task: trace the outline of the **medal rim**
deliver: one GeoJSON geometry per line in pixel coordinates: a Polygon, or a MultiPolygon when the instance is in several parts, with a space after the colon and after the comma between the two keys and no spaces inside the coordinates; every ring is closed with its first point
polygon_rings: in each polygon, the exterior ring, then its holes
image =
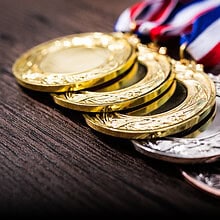
{"type": "MultiPolygon", "coordinates": [[[[71,90],[76,91],[87,88],[95,86],[108,81],[115,78],[126,71],[133,63],[136,58],[136,51],[135,47],[129,39],[127,35],[119,33],[109,32],[111,33],[99,32],[87,32],[85,33],[73,34],[60,37],[44,42],[33,47],[28,50],[22,54],[17,58],[12,66],[12,72],[19,84],[29,89],[37,91],[48,92],[63,92],[71,90]],[[75,46],[72,39],[82,39],[88,37],[94,41],[93,44],[95,44],[96,39],[100,39],[103,37],[111,38],[111,44],[102,47],[107,49],[112,46],[118,42],[123,46],[129,48],[130,53],[124,58],[120,65],[118,65],[118,61],[116,59],[115,62],[116,66],[112,67],[109,71],[96,71],[96,67],[91,70],[97,72],[97,76],[93,78],[88,79],[85,74],[89,75],[90,71],[86,71],[78,73],[55,73],[43,71],[40,67],[40,63],[32,62],[32,65],[37,65],[37,67],[40,71],[38,72],[32,71],[32,67],[28,67],[27,59],[32,56],[31,60],[35,59],[37,56],[45,50],[48,50],[55,45],[57,41],[59,45],[60,44],[64,44],[68,41],[71,46],[62,45],[60,50],[65,49],[72,48],[76,47],[75,46]],[[30,79],[23,79],[24,75],[28,72],[30,79]],[[38,79],[35,80],[30,77],[34,77],[34,74],[39,74],[38,79]],[[82,74],[81,80],[78,81],[74,79],[81,76],[82,74]],[[51,83],[49,79],[45,84],[45,78],[50,79],[51,77],[51,83]],[[24,66],[28,71],[23,72],[24,66]],[[68,76],[68,81],[64,78],[68,76]]],[[[94,45],[87,46],[85,43],[85,48],[88,48],[94,45]]],[[[122,54],[125,53],[121,49],[122,54]]],[[[107,65],[102,64],[103,67],[107,65]]]]}
{"type": "Polygon", "coordinates": [[[130,116],[116,112],[110,113],[106,112],[106,113],[92,115],[84,114],[84,117],[88,125],[99,132],[122,138],[135,139],[158,138],[163,137],[177,133],[187,129],[198,123],[201,120],[210,112],[215,103],[215,86],[211,79],[207,75],[204,71],[199,69],[193,75],[191,71],[186,71],[185,65],[178,62],[174,60],[175,64],[175,68],[178,72],[176,74],[176,78],[185,85],[187,91],[187,96],[185,100],[179,105],[175,108],[161,114],[157,114],[153,116],[137,117],[139,116],[130,116]],[[191,116],[187,115],[186,119],[176,123],[165,124],[164,127],[155,126],[155,129],[149,128],[149,120],[153,120],[156,116],[159,121],[162,115],[166,118],[167,122],[170,115],[176,117],[175,115],[179,110],[181,115],[183,110],[185,110],[185,104],[189,108],[191,103],[189,101],[194,99],[194,90],[196,90],[197,95],[202,92],[207,101],[202,108],[195,112],[191,116]],[[139,126],[139,123],[143,123],[141,129],[136,129],[135,127],[129,126],[133,129],[127,129],[127,125],[129,125],[129,121],[133,125],[139,126]],[[202,88],[204,85],[203,91],[198,91],[198,84],[201,84],[202,88]],[[146,127],[142,120],[146,120],[148,123],[146,127]],[[124,123],[126,126],[122,127],[124,123]],[[126,123],[122,122],[126,120],[126,123]],[[194,86],[194,88],[190,87],[194,86]]]}
{"type": "Polygon", "coordinates": [[[180,171],[182,175],[189,184],[190,182],[190,184],[198,189],[202,190],[202,191],[207,193],[211,195],[217,197],[215,198],[220,198],[220,189],[213,187],[203,182],[196,178],[196,176],[199,176],[200,174],[195,175],[189,174],[191,173],[183,169],[180,169],[180,171]]]}
{"type": "MultiPolygon", "coordinates": [[[[155,159],[159,159],[159,160],[177,164],[193,164],[206,163],[210,163],[216,161],[220,155],[220,151],[217,155],[217,153],[211,153],[206,155],[208,156],[201,156],[200,150],[197,150],[197,155],[195,151],[194,154],[188,157],[182,154],[181,153],[177,154],[170,152],[165,152],[159,149],[159,144],[163,145],[164,142],[169,141],[170,147],[172,150],[172,146],[181,147],[185,146],[184,147],[185,152],[187,152],[187,147],[191,148],[191,143],[194,142],[200,143],[200,139],[201,140],[206,138],[201,138],[201,139],[194,137],[174,137],[170,136],[172,137],[166,137],[163,139],[159,139],[154,141],[150,140],[144,141],[146,140],[131,140],[132,143],[136,151],[137,151],[142,154],[150,157],[155,159]],[[182,141],[183,143],[178,143],[178,139],[180,142],[182,141]],[[156,147],[154,148],[150,147],[152,146],[156,147]]],[[[211,121],[212,121],[215,116],[215,115],[214,111],[211,116],[209,118],[207,122],[208,125],[211,121]]],[[[214,141],[213,138],[210,138],[210,142],[214,141]]],[[[200,131],[195,130],[195,133],[200,131]]],[[[209,138],[208,136],[207,139],[209,138]]]]}

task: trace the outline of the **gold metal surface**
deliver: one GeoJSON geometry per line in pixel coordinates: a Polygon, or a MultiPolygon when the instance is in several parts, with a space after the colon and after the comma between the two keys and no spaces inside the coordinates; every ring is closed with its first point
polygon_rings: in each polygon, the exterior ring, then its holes
{"type": "MultiPolygon", "coordinates": [[[[216,89],[216,102],[211,111],[207,116],[194,126],[178,134],[161,138],[153,139],[135,140],[131,140],[136,150],[145,155],[162,160],[170,162],[179,163],[190,164],[209,163],[213,163],[219,160],[220,156],[220,148],[218,147],[220,142],[220,123],[219,125],[220,117],[220,80],[219,76],[214,74],[208,73],[209,77],[211,78],[215,85],[216,89]]],[[[173,97],[171,97],[165,105],[171,101],[173,97]]],[[[175,94],[174,96],[179,96],[175,94]]]]}
{"type": "Polygon", "coordinates": [[[216,116],[217,108],[217,107],[215,104],[212,108],[212,109],[208,115],[197,124],[190,128],[185,131],[182,132],[178,134],[175,134],[175,137],[179,138],[183,137],[184,138],[195,138],[197,137],[209,128],[213,122],[216,116]]]}
{"type": "MultiPolygon", "coordinates": [[[[215,116],[216,110],[216,105],[212,109],[212,110],[208,116],[204,118],[204,121],[198,126],[196,125],[191,128],[183,133],[187,133],[191,131],[190,135],[180,137],[174,136],[170,137],[170,136],[164,138],[158,139],[131,140],[136,150],[146,156],[165,161],[174,163],[185,164],[199,163],[208,162],[211,158],[209,150],[210,148],[206,145],[204,150],[204,146],[201,141],[195,137],[203,131],[203,129],[207,129],[209,127],[215,116]],[[195,145],[198,145],[197,150],[195,145]],[[205,150],[208,150],[206,155],[205,150]],[[199,158],[202,154],[204,155],[199,158]],[[193,144],[191,144],[194,143],[194,147],[193,144]]],[[[214,145],[211,142],[210,145],[214,145]]],[[[211,152],[214,154],[214,151],[211,152]]]]}
{"type": "Polygon", "coordinates": [[[95,32],[89,33],[76,34],[57,38],[41,44],[32,48],[20,56],[15,62],[12,68],[13,73],[19,83],[25,87],[34,90],[46,92],[62,92],[70,90],[75,91],[99,85],[116,77],[125,72],[133,63],[136,58],[135,36],[131,36],[120,33],[104,33],[95,32]]]}
{"type": "Polygon", "coordinates": [[[160,54],[151,49],[145,45],[140,44],[137,46],[138,52],[137,58],[138,66],[138,70],[134,67],[131,72],[120,80],[111,85],[98,90],[92,91],[88,91],[68,92],[61,94],[52,94],[54,101],[58,104],[62,106],[76,110],[87,112],[97,112],[104,111],[106,112],[123,110],[132,108],[141,105],[154,99],[164,92],[171,84],[175,78],[175,74],[172,68],[171,60],[168,56],[160,54]],[[145,76],[140,80],[136,80],[141,75],[145,76]],[[138,81],[131,85],[131,80],[138,81]],[[143,70],[143,69],[142,65],[146,68],[143,70]],[[144,75],[143,71],[147,71],[144,75]]]}
{"type": "Polygon", "coordinates": [[[216,90],[213,82],[210,78],[203,70],[200,65],[194,65],[194,63],[185,65],[180,62],[173,60],[174,71],[176,71],[176,80],[180,83],[185,86],[187,92],[186,97],[178,106],[164,112],[152,115],[140,116],[136,116],[114,112],[110,113],[94,114],[84,114],[85,120],[90,127],[100,132],[110,135],[123,138],[136,139],[154,138],[163,137],[175,134],[187,129],[195,125],[209,114],[215,103],[216,90]]]}

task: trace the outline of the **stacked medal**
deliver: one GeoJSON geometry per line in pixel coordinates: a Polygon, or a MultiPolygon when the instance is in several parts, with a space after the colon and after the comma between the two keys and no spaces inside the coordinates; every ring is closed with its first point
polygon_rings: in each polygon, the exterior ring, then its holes
{"type": "Polygon", "coordinates": [[[23,54],[16,60],[13,66],[13,73],[19,84],[29,89],[37,91],[50,93],[55,103],[64,107],[82,112],[86,122],[91,128],[107,135],[131,140],[136,150],[148,156],[171,162],[189,164],[208,162],[214,161],[220,153],[220,149],[216,145],[219,140],[220,129],[216,128],[219,115],[219,77],[205,72],[203,66],[212,66],[220,63],[219,36],[212,33],[211,46],[197,49],[198,44],[219,26],[220,1],[171,1],[148,1],[139,2],[124,11],[116,22],[115,31],[111,33],[102,33],[98,32],[74,34],[54,39],[36,46],[23,54]],[[180,59],[176,60],[167,55],[167,48],[161,47],[159,43],[181,35],[180,59]],[[186,53],[193,59],[186,59],[184,55],[186,53]],[[211,18],[207,23],[207,17],[211,18]]]}

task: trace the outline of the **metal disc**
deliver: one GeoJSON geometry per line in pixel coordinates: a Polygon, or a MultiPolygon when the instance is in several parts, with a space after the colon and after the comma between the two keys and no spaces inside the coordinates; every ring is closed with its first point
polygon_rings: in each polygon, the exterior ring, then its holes
{"type": "Polygon", "coordinates": [[[76,110],[87,112],[106,112],[123,110],[133,108],[155,99],[157,97],[170,87],[175,77],[174,71],[171,71],[171,59],[167,56],[154,51],[145,45],[139,44],[137,47],[138,51],[138,55],[137,59],[138,65],[138,69],[133,69],[126,75],[121,79],[113,84],[98,90],[88,91],[68,92],[60,94],[52,94],[54,101],[58,104],[62,106],[76,110]],[[131,85],[131,81],[140,76],[141,75],[145,75],[142,79],[136,82],[131,85]],[[142,72],[145,71],[145,74],[142,72]]]}
{"type": "Polygon", "coordinates": [[[193,186],[218,198],[220,198],[220,166],[219,162],[215,162],[217,163],[199,165],[195,166],[196,165],[188,167],[181,169],[181,172],[185,179],[193,186]]]}
{"type": "Polygon", "coordinates": [[[162,139],[148,140],[144,140],[140,141],[136,140],[132,140],[132,144],[133,143],[136,150],[148,156],[156,158],[162,160],[177,163],[207,163],[213,162],[219,159],[220,155],[220,127],[219,123],[220,119],[220,77],[212,74],[208,74],[215,84],[216,88],[216,105],[217,111],[214,119],[208,127],[204,131],[199,133],[196,137],[188,138],[184,137],[180,138],[174,137],[166,137],[162,139]]]}
{"type": "MultiPolygon", "coordinates": [[[[136,53],[134,35],[129,40],[129,36],[121,33],[103,33],[96,32],[92,33],[85,33],[66,36],[54,39],[36,46],[21,55],[15,62],[12,69],[14,75],[19,83],[25,87],[34,90],[46,92],[62,92],[70,90],[74,91],[91,87],[103,83],[116,77],[126,71],[133,63],[136,58],[136,53]]],[[[136,40],[138,42],[137,37],[136,40]]]]}
{"type": "Polygon", "coordinates": [[[140,116],[124,114],[118,113],[119,112],[96,114],[83,114],[88,125],[99,132],[118,137],[132,139],[143,139],[158,138],[173,135],[189,128],[195,125],[209,114],[215,103],[216,92],[214,83],[210,78],[203,70],[200,65],[189,64],[185,65],[177,61],[173,61],[174,63],[173,67],[176,72],[176,79],[186,87],[187,92],[186,99],[176,107],[162,113],[152,115],[140,116]]]}

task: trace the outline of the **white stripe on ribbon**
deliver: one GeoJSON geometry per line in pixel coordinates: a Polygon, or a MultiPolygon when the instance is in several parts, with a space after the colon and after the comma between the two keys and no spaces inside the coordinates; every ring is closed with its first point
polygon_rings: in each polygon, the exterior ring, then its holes
{"type": "Polygon", "coordinates": [[[158,11],[161,7],[162,4],[163,6],[163,1],[159,0],[160,1],[152,1],[151,8],[145,16],[143,16],[143,19],[139,20],[141,21],[134,19],[136,18],[132,18],[138,22],[136,23],[141,23],[147,20],[152,18],[153,15],[154,17],[155,13],[156,15],[158,11]]]}
{"type": "MultiPolygon", "coordinates": [[[[152,1],[145,1],[149,3],[147,4],[145,4],[145,8],[148,4],[150,6],[150,10],[144,15],[142,19],[138,19],[139,14],[142,12],[143,8],[136,13],[135,12],[135,16],[132,16],[131,19],[139,25],[140,25],[144,22],[149,21],[154,21],[155,23],[155,20],[152,20],[152,16],[153,18],[159,12],[163,10],[163,13],[161,13],[160,17],[156,19],[157,23],[162,23],[169,15],[173,9],[174,9],[178,2],[178,0],[170,0],[168,5],[168,1],[162,0],[154,0],[152,1]]],[[[131,8],[132,10],[132,7],[131,8]]]]}
{"type": "MultiPolygon", "coordinates": [[[[162,28],[160,34],[162,37],[165,33],[166,36],[173,36],[180,35],[183,30],[188,26],[199,16],[203,13],[210,9],[215,8],[213,7],[219,6],[220,2],[220,0],[207,0],[205,1],[196,3],[189,6],[185,8],[176,14],[170,22],[165,25],[169,26],[165,26],[163,30],[162,28]]],[[[143,32],[145,31],[140,28],[142,30],[143,32]]]]}
{"type": "Polygon", "coordinates": [[[192,42],[188,45],[186,50],[192,55],[195,60],[199,60],[202,58],[212,50],[220,41],[220,18],[214,22],[207,28],[192,42]]]}
{"type": "Polygon", "coordinates": [[[164,22],[168,17],[170,14],[175,8],[178,2],[178,0],[172,0],[169,5],[168,5],[164,8],[164,12],[163,12],[161,17],[156,20],[152,21],[146,20],[141,23],[139,28],[138,31],[139,32],[144,34],[148,34],[150,31],[152,29],[158,26],[164,22]]]}
{"type": "MultiPolygon", "coordinates": [[[[139,3],[135,4],[134,5],[130,7],[130,20],[133,21],[137,21],[137,23],[140,23],[143,19],[137,20],[136,20],[139,15],[141,14],[145,7],[146,8],[148,6],[156,4],[158,0],[153,1],[154,0],[149,0],[147,1],[140,1],[139,3]],[[136,9],[133,13],[133,15],[131,15],[134,8],[135,6],[136,8],[136,9]],[[138,4],[138,8],[137,6],[138,4]]],[[[144,19],[145,19],[149,19],[152,14],[153,13],[155,13],[151,10],[148,10],[146,14],[145,12],[144,19]]],[[[159,0],[160,1],[162,0],[159,0]]]]}
{"type": "Polygon", "coordinates": [[[193,18],[197,17],[198,13],[200,16],[201,12],[206,11],[210,8],[212,8],[220,5],[220,0],[207,0],[203,2],[200,2],[193,4],[188,7],[185,8],[176,14],[176,16],[169,22],[169,26],[170,25],[174,27],[182,26],[182,25],[187,23],[191,21],[193,18]]]}
{"type": "Polygon", "coordinates": [[[133,22],[134,23],[138,26],[145,22],[150,22],[151,27],[155,27],[154,23],[155,24],[157,25],[162,24],[176,6],[178,2],[178,0],[169,0],[171,1],[163,0],[147,0],[149,1],[144,0],[146,1],[141,1],[124,10],[118,18],[115,25],[115,30],[117,31],[126,32],[130,32],[132,27],[133,22]],[[157,17],[156,20],[152,20],[158,13],[162,11],[164,12],[160,13],[160,17],[157,17]],[[147,7],[149,7],[149,10],[144,14],[142,14],[144,9],[147,7]]]}
{"type": "Polygon", "coordinates": [[[131,28],[131,22],[130,13],[130,9],[127,9],[123,11],[119,17],[115,25],[115,29],[116,31],[125,32],[130,32],[131,28]]]}
{"type": "Polygon", "coordinates": [[[178,2],[178,0],[172,0],[169,5],[166,6],[164,11],[161,17],[157,20],[155,21],[159,24],[160,24],[166,20],[164,19],[168,19],[167,18],[176,6],[178,2]]]}

